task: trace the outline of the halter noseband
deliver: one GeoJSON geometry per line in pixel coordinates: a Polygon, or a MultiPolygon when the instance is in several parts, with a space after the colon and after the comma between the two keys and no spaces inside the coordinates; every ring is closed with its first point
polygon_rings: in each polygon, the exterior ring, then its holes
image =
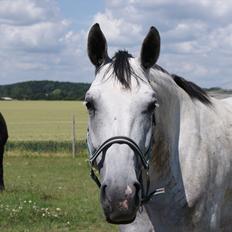
{"type": "Polygon", "coordinates": [[[116,143],[117,144],[127,144],[134,152],[138,154],[145,169],[149,169],[149,162],[148,162],[145,157],[147,153],[148,154],[150,149],[147,150],[144,156],[141,150],[137,144],[131,139],[129,137],[121,136],[114,136],[116,137],[112,137],[104,142],[94,153],[89,160],[91,164],[92,165],[100,154],[102,152],[103,152],[107,151],[110,146],[116,143]]]}
{"type": "Polygon", "coordinates": [[[99,188],[101,187],[101,183],[94,171],[93,167],[96,160],[101,153],[105,154],[107,150],[114,144],[126,144],[134,151],[135,155],[139,156],[140,159],[143,167],[146,172],[146,179],[147,181],[146,186],[146,190],[145,192],[144,187],[142,179],[142,171],[140,177],[141,191],[142,195],[141,204],[148,202],[153,196],[166,192],[164,188],[157,189],[149,194],[150,186],[149,167],[149,163],[152,152],[152,145],[153,135],[152,137],[148,148],[145,153],[142,152],[140,148],[131,138],[124,136],[118,136],[112,137],[105,141],[98,149],[94,149],[93,145],[92,144],[91,139],[88,132],[87,137],[87,145],[90,158],[89,157],[90,169],[90,175],[91,177],[95,182],[99,188]]]}

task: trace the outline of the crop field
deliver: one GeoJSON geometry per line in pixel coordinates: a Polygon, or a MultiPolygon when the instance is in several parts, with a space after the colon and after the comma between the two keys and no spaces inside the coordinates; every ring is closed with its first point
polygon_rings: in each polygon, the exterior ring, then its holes
{"type": "Polygon", "coordinates": [[[25,101],[14,101],[10,102],[0,102],[0,110],[6,119],[8,125],[10,137],[7,147],[4,160],[5,180],[5,184],[6,190],[0,194],[0,232],[61,232],[72,231],[89,232],[93,231],[96,232],[117,231],[117,227],[110,225],[106,223],[100,206],[99,197],[99,191],[89,176],[87,157],[84,140],[86,135],[87,115],[85,108],[81,102],[77,102],[63,101],[59,102],[25,101]],[[74,158],[71,157],[71,147],[72,115],[75,114],[76,120],[78,144],[77,149],[79,154],[74,158]]]}
{"type": "Polygon", "coordinates": [[[77,140],[82,140],[86,137],[87,114],[85,107],[82,102],[78,101],[0,101],[0,110],[6,119],[7,121],[10,138],[10,141],[49,141],[47,140],[56,141],[64,141],[71,140],[72,130],[72,119],[74,114],[75,116],[76,124],[77,140]]]}

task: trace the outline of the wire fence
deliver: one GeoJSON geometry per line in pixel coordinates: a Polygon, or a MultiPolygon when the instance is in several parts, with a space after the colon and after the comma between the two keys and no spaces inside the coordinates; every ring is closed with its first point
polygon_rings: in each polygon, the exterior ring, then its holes
{"type": "MultiPolygon", "coordinates": [[[[85,139],[86,133],[86,122],[79,123],[76,119],[76,117],[73,113],[72,120],[66,122],[62,122],[38,123],[29,123],[25,122],[20,124],[20,129],[23,133],[24,136],[20,139],[10,136],[8,142],[6,146],[6,152],[13,152],[15,151],[20,152],[24,152],[48,153],[69,153],[74,157],[81,151],[86,147],[85,139]],[[31,132],[33,127],[37,132],[37,134],[31,132]],[[29,128],[25,127],[30,124],[29,128]],[[28,130],[28,135],[26,134],[28,130]]],[[[13,123],[12,124],[8,124],[9,128],[9,133],[11,136],[11,125],[15,125],[13,123]]],[[[14,127],[14,131],[16,131],[14,127]]]]}
{"type": "MultiPolygon", "coordinates": [[[[6,145],[6,152],[13,152],[15,151],[23,153],[27,152],[28,153],[52,153],[50,154],[59,153],[68,153],[71,157],[71,153],[73,156],[73,145],[71,141],[8,141],[6,145]]],[[[76,142],[75,156],[81,151],[82,151],[86,148],[86,144],[85,141],[80,141],[76,142]]]]}

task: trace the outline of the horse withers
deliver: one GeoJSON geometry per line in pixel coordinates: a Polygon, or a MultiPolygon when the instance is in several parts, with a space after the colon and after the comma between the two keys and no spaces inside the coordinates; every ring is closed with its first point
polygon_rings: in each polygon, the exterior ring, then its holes
{"type": "Polygon", "coordinates": [[[4,185],[3,168],[3,162],[4,148],[8,138],[8,132],[6,123],[4,118],[0,112],[0,191],[4,190],[4,185]]]}
{"type": "Polygon", "coordinates": [[[91,176],[100,188],[100,200],[107,221],[116,224],[120,224],[121,231],[145,232],[149,231],[162,232],[195,232],[208,231],[213,232],[224,231],[231,231],[232,225],[232,178],[232,107],[226,102],[209,97],[205,91],[195,84],[176,75],[172,75],[157,64],[160,50],[160,36],[156,28],[152,27],[143,41],[140,55],[135,58],[126,51],[118,51],[111,59],[108,55],[106,39],[100,28],[99,24],[95,24],[91,29],[88,36],[88,56],[96,68],[94,81],[86,94],[85,102],[89,113],[88,133],[87,140],[90,156],[91,176]],[[100,178],[95,174],[94,167],[100,172],[100,178]]]}

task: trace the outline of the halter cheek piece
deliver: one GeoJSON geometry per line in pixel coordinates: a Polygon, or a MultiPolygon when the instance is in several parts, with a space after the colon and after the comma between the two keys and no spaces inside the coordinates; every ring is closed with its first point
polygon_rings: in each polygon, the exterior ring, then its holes
{"type": "Polygon", "coordinates": [[[150,186],[149,167],[149,163],[152,152],[152,145],[153,137],[152,135],[151,140],[148,148],[146,152],[144,153],[142,152],[140,148],[131,138],[123,136],[118,136],[112,137],[107,140],[97,149],[96,150],[92,144],[91,139],[89,135],[89,133],[87,133],[87,144],[89,155],[90,171],[90,175],[91,177],[95,182],[99,188],[101,187],[101,183],[94,171],[93,166],[100,154],[106,154],[106,151],[114,144],[125,144],[129,146],[139,158],[141,161],[143,168],[146,172],[146,181],[147,179],[146,187],[146,191],[145,191],[143,182],[142,177],[142,171],[139,178],[139,179],[141,186],[141,193],[142,197],[141,204],[148,202],[153,196],[166,192],[164,188],[155,189],[157,190],[150,192],[149,194],[150,186]]]}

